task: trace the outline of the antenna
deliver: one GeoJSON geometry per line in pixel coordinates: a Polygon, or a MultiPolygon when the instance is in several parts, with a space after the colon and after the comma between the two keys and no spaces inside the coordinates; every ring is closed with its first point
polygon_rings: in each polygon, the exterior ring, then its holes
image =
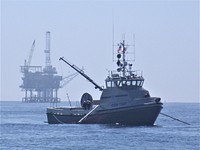
{"type": "Polygon", "coordinates": [[[133,32],[133,61],[135,61],[135,34],[133,32]]]}
{"type": "Polygon", "coordinates": [[[113,56],[112,54],[113,58],[113,63],[114,61],[114,22],[112,25],[112,46],[113,54],[112,52],[113,56]]]}
{"type": "Polygon", "coordinates": [[[123,33],[122,36],[122,40],[126,41],[125,40],[125,33],[123,33]]]}

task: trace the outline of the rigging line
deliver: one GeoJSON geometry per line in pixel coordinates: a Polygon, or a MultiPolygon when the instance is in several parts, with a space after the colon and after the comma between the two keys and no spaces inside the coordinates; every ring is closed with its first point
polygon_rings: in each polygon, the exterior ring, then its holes
{"type": "Polygon", "coordinates": [[[133,61],[135,62],[136,57],[135,48],[135,34],[133,32],[133,61]]]}
{"type": "Polygon", "coordinates": [[[86,118],[97,108],[98,108],[99,105],[96,106],[83,117],[77,122],[80,123],[86,118]]]}
{"type": "MultiPolygon", "coordinates": [[[[64,87],[67,97],[70,107],[71,109],[72,105],[71,107],[71,102],[69,98],[69,94],[68,94],[66,86],[64,86],[64,87]]],[[[60,66],[61,70],[62,78],[63,76],[63,71],[61,62],[59,61],[60,66]]]]}
{"type": "Polygon", "coordinates": [[[69,94],[67,92],[66,94],[69,102],[70,108],[72,107],[71,102],[69,96],[69,94]]]}
{"type": "Polygon", "coordinates": [[[192,125],[186,122],[176,118],[163,113],[159,113],[162,115],[168,117],[172,119],[183,123],[188,125],[192,125]]]}
{"type": "Polygon", "coordinates": [[[112,29],[112,47],[113,55],[112,53],[113,61],[114,63],[114,24],[113,22],[112,29]]]}

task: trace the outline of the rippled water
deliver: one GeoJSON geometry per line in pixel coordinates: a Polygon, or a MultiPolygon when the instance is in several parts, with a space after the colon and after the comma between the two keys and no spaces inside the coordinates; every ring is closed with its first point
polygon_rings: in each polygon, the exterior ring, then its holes
{"type": "MultiPolygon", "coordinates": [[[[68,124],[50,125],[46,123],[46,108],[50,104],[44,104],[13,102],[1,102],[1,126],[0,149],[18,149],[24,150],[41,149],[52,150],[59,149],[86,150],[109,149],[107,150],[115,149],[119,150],[142,149],[159,149],[165,150],[172,149],[183,150],[181,149],[196,150],[200,150],[200,104],[184,103],[170,103],[164,104],[164,108],[162,112],[192,124],[190,126],[171,119],[161,115],[160,114],[156,122],[157,125],[153,127],[132,127],[112,125],[96,125],[74,124],[68,124]]],[[[58,105],[66,105],[62,103],[58,105]]]]}

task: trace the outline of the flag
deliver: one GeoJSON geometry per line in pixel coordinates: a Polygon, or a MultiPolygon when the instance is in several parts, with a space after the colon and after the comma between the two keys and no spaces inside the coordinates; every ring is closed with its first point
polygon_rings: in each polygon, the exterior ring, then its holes
{"type": "Polygon", "coordinates": [[[119,53],[123,52],[123,47],[120,45],[117,51],[119,52],[117,53],[119,53]]]}

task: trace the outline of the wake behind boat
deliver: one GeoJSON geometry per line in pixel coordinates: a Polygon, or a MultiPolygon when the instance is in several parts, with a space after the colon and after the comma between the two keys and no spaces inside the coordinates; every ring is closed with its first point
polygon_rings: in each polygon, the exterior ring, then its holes
{"type": "Polygon", "coordinates": [[[94,101],[91,95],[87,93],[84,93],[81,99],[81,107],[74,107],[70,108],[66,107],[53,107],[47,108],[47,118],[49,124],[72,123],[95,124],[119,124],[136,126],[153,125],[157,118],[162,108],[161,98],[157,97],[151,97],[148,90],[143,88],[144,79],[141,71],[132,71],[132,64],[128,64],[126,58],[127,50],[127,46],[124,41],[118,44],[119,48],[117,54],[117,63],[118,69],[115,71],[110,71],[109,75],[105,81],[105,88],[101,87],[96,83],[79,68],[73,64],[70,63],[62,57],[60,59],[80,74],[95,86],[95,88],[100,90],[102,93],[100,99],[94,101]]]}

